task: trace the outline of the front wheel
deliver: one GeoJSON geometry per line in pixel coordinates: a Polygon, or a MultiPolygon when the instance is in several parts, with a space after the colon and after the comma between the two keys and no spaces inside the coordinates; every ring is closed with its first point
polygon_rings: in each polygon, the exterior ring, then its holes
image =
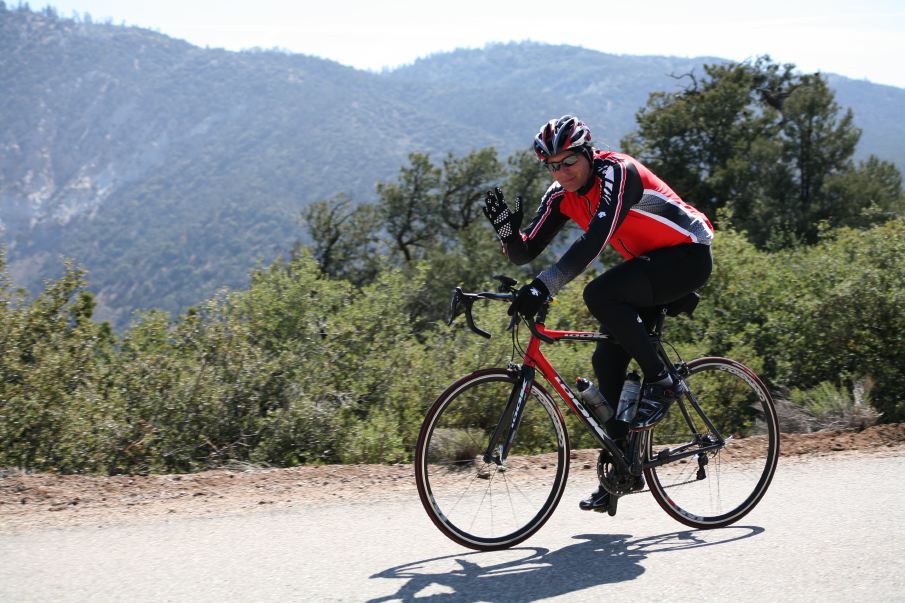
{"type": "Polygon", "coordinates": [[[754,508],[766,492],[776,469],[779,453],[779,427],[772,397],[763,382],[749,369],[737,362],[723,358],[701,358],[688,363],[687,390],[673,406],[668,416],[648,433],[647,459],[654,460],[710,447],[719,440],[691,402],[696,402],[725,441],[725,445],[658,466],[646,466],[645,473],[652,494],[663,509],[682,524],[701,529],[724,527],[739,520],[754,508]]]}
{"type": "Polygon", "coordinates": [[[569,444],[563,417],[550,395],[537,383],[532,383],[508,456],[501,462],[484,458],[494,432],[500,423],[511,394],[521,382],[515,374],[504,369],[488,369],[475,372],[459,380],[444,391],[430,409],[422,425],[415,451],[416,480],[420,499],[431,520],[447,537],[466,547],[479,550],[493,550],[511,547],[531,536],[548,520],[559,501],[565,487],[569,462],[569,444]]]}

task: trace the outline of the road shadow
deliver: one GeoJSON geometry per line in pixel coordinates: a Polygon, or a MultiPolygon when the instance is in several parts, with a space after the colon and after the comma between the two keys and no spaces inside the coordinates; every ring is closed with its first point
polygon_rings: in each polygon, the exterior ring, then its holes
{"type": "Polygon", "coordinates": [[[650,555],[724,544],[752,537],[763,532],[763,527],[734,526],[717,530],[691,530],[638,538],[623,534],[586,534],[573,537],[578,542],[557,550],[535,547],[523,547],[489,553],[475,552],[431,558],[389,568],[370,577],[405,580],[395,594],[372,599],[368,603],[397,602],[469,602],[501,600],[519,602],[533,601],[579,591],[590,587],[633,580],[646,571],[640,563],[650,555]]]}

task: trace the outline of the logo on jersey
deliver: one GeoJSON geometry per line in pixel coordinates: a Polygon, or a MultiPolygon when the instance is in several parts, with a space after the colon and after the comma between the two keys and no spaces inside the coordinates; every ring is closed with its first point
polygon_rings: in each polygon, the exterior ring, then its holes
{"type": "Polygon", "coordinates": [[[615,182],[614,177],[614,170],[612,166],[608,166],[603,176],[603,189],[602,200],[606,202],[607,205],[611,205],[611,201],[615,182]]]}

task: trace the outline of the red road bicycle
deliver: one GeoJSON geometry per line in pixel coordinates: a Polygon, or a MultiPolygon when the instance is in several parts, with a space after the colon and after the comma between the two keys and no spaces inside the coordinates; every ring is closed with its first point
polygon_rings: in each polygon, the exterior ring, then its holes
{"type": "MultiPolygon", "coordinates": [[[[555,370],[540,348],[554,342],[596,342],[610,336],[603,333],[546,329],[544,323],[550,306],[546,303],[534,322],[521,317],[532,333],[525,349],[519,347],[517,316],[511,323],[514,349],[522,353],[522,363],[476,371],[452,383],[431,406],[421,427],[415,450],[416,483],[422,504],[435,525],[452,540],[470,549],[491,550],[512,547],[530,537],[550,518],[563,493],[568,475],[570,447],[565,420],[552,396],[536,377],[539,373],[596,439],[601,449],[597,470],[601,485],[610,492],[608,513],[614,515],[620,496],[648,490],[669,515],[687,526],[704,529],[728,526],[749,513],[763,497],[774,474],[779,456],[779,429],[773,400],[766,386],[750,369],[728,358],[704,357],[687,362],[670,358],[661,340],[664,317],[693,312],[698,298],[695,293],[660,308],[649,332],[660,356],[675,379],[679,398],[665,419],[649,430],[630,431],[625,450],[619,447],[555,370]]],[[[471,307],[476,300],[513,301],[516,280],[499,275],[499,292],[466,293],[457,287],[452,297],[449,324],[463,312],[471,330],[489,339],[490,335],[475,325],[471,307]]]]}

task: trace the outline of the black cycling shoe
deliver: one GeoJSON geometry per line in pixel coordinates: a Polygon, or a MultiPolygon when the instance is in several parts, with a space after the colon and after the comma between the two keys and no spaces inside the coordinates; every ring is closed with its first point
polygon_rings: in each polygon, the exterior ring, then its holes
{"type": "Polygon", "coordinates": [[[674,384],[663,386],[654,384],[644,385],[636,414],[630,425],[630,429],[646,429],[653,426],[665,417],[676,397],[674,384]]]}
{"type": "Polygon", "coordinates": [[[598,486],[598,489],[587,498],[579,502],[579,506],[580,510],[603,512],[607,511],[609,504],[610,494],[602,486],[598,486]]]}

